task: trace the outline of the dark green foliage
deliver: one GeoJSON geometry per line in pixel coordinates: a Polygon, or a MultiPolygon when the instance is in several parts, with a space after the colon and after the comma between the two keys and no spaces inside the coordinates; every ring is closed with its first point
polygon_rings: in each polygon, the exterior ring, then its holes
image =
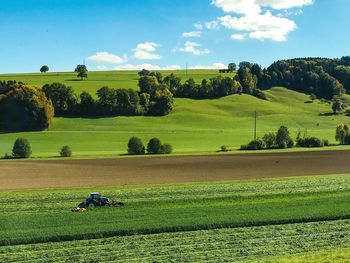
{"type": "Polygon", "coordinates": [[[235,63],[230,63],[229,62],[228,67],[229,72],[234,72],[235,71],[237,67],[235,63]]]}
{"type": "Polygon", "coordinates": [[[84,79],[82,78],[87,78],[87,73],[88,71],[86,66],[84,65],[77,65],[77,66],[74,71],[75,72],[77,73],[77,77],[80,77],[82,81],[84,79]]]}
{"type": "Polygon", "coordinates": [[[90,94],[84,91],[80,95],[80,102],[78,105],[78,112],[82,115],[88,116],[92,116],[96,114],[97,107],[96,102],[90,94]]]}
{"type": "Polygon", "coordinates": [[[259,138],[250,142],[246,145],[242,145],[240,149],[243,150],[261,150],[265,148],[266,147],[265,142],[261,139],[259,138]]]}
{"type": "Polygon", "coordinates": [[[150,109],[150,114],[156,116],[163,116],[169,114],[173,108],[173,96],[166,86],[162,85],[157,88],[157,89],[154,94],[150,109]]]}
{"type": "Polygon", "coordinates": [[[264,135],[262,139],[264,142],[266,146],[266,148],[270,149],[275,148],[276,148],[277,144],[276,146],[276,134],[272,132],[270,133],[268,133],[264,135]]]}
{"type": "Polygon", "coordinates": [[[152,138],[148,143],[147,148],[147,152],[151,154],[158,154],[162,153],[161,148],[162,148],[162,144],[160,140],[157,138],[152,138]]]}
{"type": "Polygon", "coordinates": [[[28,158],[31,156],[32,152],[30,144],[28,140],[24,138],[19,138],[15,141],[12,152],[14,158],[28,158]]]}
{"type": "Polygon", "coordinates": [[[138,73],[139,77],[148,76],[150,73],[150,71],[145,69],[143,69],[139,72],[138,73]]]}
{"type": "Polygon", "coordinates": [[[68,87],[61,83],[53,83],[51,84],[47,84],[42,87],[42,89],[45,93],[47,98],[51,100],[53,104],[55,111],[56,116],[58,116],[73,115],[75,112],[77,108],[78,101],[76,96],[72,87],[68,87]]]}
{"type": "Polygon", "coordinates": [[[294,143],[290,136],[288,128],[284,126],[281,126],[278,130],[276,136],[276,143],[278,147],[279,148],[283,149],[285,148],[289,148],[293,147],[294,143]]]}
{"type": "Polygon", "coordinates": [[[60,156],[63,157],[71,157],[72,155],[72,151],[70,147],[71,146],[65,145],[67,146],[63,146],[60,151],[60,156]]]}
{"type": "Polygon", "coordinates": [[[350,130],[348,125],[344,124],[339,124],[336,128],[336,132],[335,139],[341,144],[347,144],[348,140],[349,137],[350,139],[350,130]]]}
{"type": "Polygon", "coordinates": [[[339,98],[334,98],[332,102],[332,110],[334,114],[340,113],[340,112],[344,110],[345,106],[341,99],[339,98]]]}
{"type": "Polygon", "coordinates": [[[3,88],[0,94],[0,130],[5,131],[44,130],[49,128],[51,124],[51,120],[54,114],[54,110],[51,101],[48,100],[42,90],[22,84],[18,84],[14,82],[7,82],[7,84],[2,86],[3,88]]]}
{"type": "Polygon", "coordinates": [[[40,69],[40,72],[45,73],[49,71],[49,67],[47,65],[43,65],[40,69]]]}
{"type": "Polygon", "coordinates": [[[145,148],[143,144],[142,140],[136,137],[131,137],[128,143],[128,153],[132,155],[137,155],[144,154],[145,152],[145,148]]]}
{"type": "Polygon", "coordinates": [[[302,147],[312,148],[315,147],[323,147],[324,145],[324,140],[322,140],[316,137],[306,137],[302,138],[298,138],[297,141],[297,146],[302,147]]]}
{"type": "Polygon", "coordinates": [[[165,77],[163,83],[165,83],[169,88],[169,89],[173,95],[177,94],[177,91],[181,85],[181,78],[176,76],[175,74],[171,73],[171,74],[165,77]]]}
{"type": "Polygon", "coordinates": [[[146,76],[140,77],[138,83],[139,88],[141,93],[147,93],[151,95],[153,97],[154,94],[156,90],[160,84],[155,76],[147,75],[146,76]]]}
{"type": "Polygon", "coordinates": [[[171,145],[166,143],[162,145],[161,148],[161,153],[164,154],[168,154],[172,153],[173,149],[171,145]]]}

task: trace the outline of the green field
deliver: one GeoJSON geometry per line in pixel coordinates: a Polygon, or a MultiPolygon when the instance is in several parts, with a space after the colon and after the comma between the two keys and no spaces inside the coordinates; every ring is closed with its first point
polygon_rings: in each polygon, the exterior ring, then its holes
{"type": "Polygon", "coordinates": [[[148,262],[173,261],[180,262],[197,261],[226,262],[234,259],[240,261],[276,262],[284,257],[286,263],[293,259],[298,262],[306,258],[323,258],[324,250],[333,250],[333,260],[349,255],[350,242],[350,175],[332,175],[326,176],[232,182],[178,184],[174,185],[135,186],[119,188],[40,190],[0,191],[0,226],[0,261],[5,262],[17,261],[36,262],[44,257],[51,262],[103,262],[118,261],[148,262]],[[91,190],[99,190],[105,195],[123,200],[127,205],[120,208],[96,208],[83,213],[73,213],[69,210],[84,198],[91,190]],[[85,253],[76,253],[81,250],[85,253]]]}
{"type": "MultiPolygon", "coordinates": [[[[295,138],[298,131],[307,131],[309,135],[327,139],[334,144],[335,126],[342,122],[347,123],[349,119],[345,116],[327,116],[331,111],[330,105],[316,100],[312,103],[306,103],[310,100],[307,95],[282,88],[273,88],[265,92],[268,98],[268,102],[248,95],[233,95],[218,99],[205,100],[175,99],[175,109],[166,117],[143,117],[79,118],[54,118],[52,130],[43,132],[29,132],[0,134],[0,156],[11,152],[14,140],[18,137],[25,137],[29,139],[33,150],[33,157],[42,158],[57,157],[60,148],[64,145],[71,145],[75,158],[94,157],[111,157],[126,153],[126,147],[128,140],[131,136],[140,136],[146,144],[151,137],[158,137],[164,142],[172,144],[175,154],[192,154],[215,153],[223,144],[235,150],[253,138],[253,115],[256,110],[258,114],[258,136],[262,136],[267,132],[275,131],[281,124],[290,127],[291,135],[295,138]]],[[[74,73],[60,73],[0,75],[0,79],[14,79],[38,86],[55,81],[63,82],[74,87],[77,92],[84,90],[95,92],[99,87],[106,85],[117,88],[128,87],[137,88],[137,71],[111,71],[109,72],[89,72],[89,78],[84,81],[76,81],[74,73]]],[[[197,80],[218,75],[217,71],[199,70],[192,70],[187,73],[197,80]]],[[[186,71],[179,71],[174,73],[181,75],[185,80],[186,71]]],[[[172,72],[166,71],[164,75],[172,72]]]]}

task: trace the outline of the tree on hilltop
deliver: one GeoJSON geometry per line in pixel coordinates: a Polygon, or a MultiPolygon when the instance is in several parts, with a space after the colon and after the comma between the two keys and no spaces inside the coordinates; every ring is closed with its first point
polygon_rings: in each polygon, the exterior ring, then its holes
{"type": "Polygon", "coordinates": [[[77,73],[77,77],[80,77],[82,81],[84,79],[82,78],[87,78],[87,73],[88,71],[86,66],[84,65],[77,65],[77,66],[74,71],[77,73]]]}

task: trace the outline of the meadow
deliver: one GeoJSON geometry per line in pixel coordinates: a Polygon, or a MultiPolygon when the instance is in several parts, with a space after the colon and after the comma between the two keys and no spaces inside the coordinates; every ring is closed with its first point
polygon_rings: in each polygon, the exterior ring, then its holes
{"type": "MultiPolygon", "coordinates": [[[[311,104],[308,95],[277,87],[264,92],[269,99],[265,101],[248,95],[232,95],[218,99],[204,100],[196,100],[176,98],[174,110],[168,115],[163,117],[147,117],[143,116],[133,117],[87,118],[54,118],[52,127],[49,131],[39,132],[27,132],[0,134],[0,156],[11,152],[14,140],[18,137],[25,137],[31,142],[34,158],[49,158],[58,157],[59,149],[64,145],[70,145],[76,158],[114,157],[126,153],[128,139],[132,136],[138,136],[146,143],[153,137],[158,137],[164,142],[172,144],[175,154],[194,154],[215,153],[223,145],[235,150],[253,138],[253,115],[257,110],[258,118],[258,136],[262,136],[268,132],[275,131],[281,124],[290,127],[291,135],[295,138],[298,131],[307,131],[309,135],[327,139],[334,144],[335,126],[342,122],[347,123],[348,117],[341,115],[329,115],[331,107],[328,103],[324,103],[317,100],[311,104]]],[[[74,73],[17,74],[7,75],[0,75],[0,80],[7,79],[14,79],[38,86],[55,81],[59,81],[71,86],[78,92],[85,90],[93,93],[104,84],[114,88],[121,88],[126,87],[137,88],[137,72],[115,72],[89,72],[89,79],[82,81],[76,80],[74,73]]],[[[218,75],[217,71],[191,70],[187,74],[199,81],[203,78],[210,78],[218,75]]],[[[185,71],[179,71],[174,73],[186,79],[185,71]]],[[[172,72],[161,72],[165,75],[172,72]]]]}
{"type": "Polygon", "coordinates": [[[226,262],[234,260],[245,262],[284,262],[302,262],[307,258],[323,258],[325,250],[332,251],[326,256],[331,260],[340,259],[349,255],[350,241],[350,177],[346,175],[325,176],[229,182],[156,185],[93,188],[0,191],[0,223],[2,227],[0,233],[0,261],[53,262],[127,262],[195,261],[226,262]],[[120,208],[96,208],[83,213],[73,213],[69,210],[84,198],[91,190],[98,190],[108,197],[122,200],[127,204],[120,208]]]}

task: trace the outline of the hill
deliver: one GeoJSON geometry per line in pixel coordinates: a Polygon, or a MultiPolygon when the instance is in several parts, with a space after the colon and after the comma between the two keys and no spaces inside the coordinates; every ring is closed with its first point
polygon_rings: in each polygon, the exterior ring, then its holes
{"type": "MultiPolygon", "coordinates": [[[[12,146],[15,139],[20,136],[28,138],[32,145],[34,157],[50,157],[57,156],[60,148],[64,145],[70,145],[76,157],[89,156],[112,156],[125,153],[128,139],[132,136],[138,136],[143,139],[145,144],[151,137],[159,137],[162,141],[173,144],[175,153],[203,153],[214,152],[219,149],[221,145],[227,145],[236,150],[241,144],[247,143],[253,136],[253,112],[258,111],[258,136],[262,136],[264,133],[276,130],[281,124],[289,127],[294,138],[298,130],[308,130],[308,134],[328,139],[333,143],[335,127],[339,122],[347,122],[348,117],[342,116],[326,116],[330,111],[330,105],[317,100],[312,103],[307,103],[309,99],[307,95],[279,87],[264,91],[268,98],[268,102],[249,95],[233,95],[217,99],[205,100],[175,99],[175,108],[172,113],[164,117],[123,117],[101,118],[54,118],[52,130],[44,132],[29,132],[0,134],[0,155],[11,152],[12,146]]],[[[92,77],[94,73],[91,71],[89,81],[71,81],[75,83],[89,83],[91,91],[105,84],[103,75],[108,73],[96,73],[96,76],[100,76],[100,82],[92,77]]],[[[129,72],[130,76],[128,80],[124,72],[111,72],[117,75],[120,81],[131,84],[136,82],[136,72],[129,72]]],[[[32,81],[27,78],[29,84],[45,83],[53,81],[49,74],[32,81]]],[[[208,71],[193,71],[192,74],[198,78],[214,76],[218,74],[208,71]]],[[[10,75],[14,78],[24,81],[27,75],[10,75]]],[[[115,80],[110,75],[111,82],[115,84],[115,80]]],[[[72,86],[78,90],[83,87],[72,86]]],[[[63,80],[65,75],[58,74],[63,80]]]]}

